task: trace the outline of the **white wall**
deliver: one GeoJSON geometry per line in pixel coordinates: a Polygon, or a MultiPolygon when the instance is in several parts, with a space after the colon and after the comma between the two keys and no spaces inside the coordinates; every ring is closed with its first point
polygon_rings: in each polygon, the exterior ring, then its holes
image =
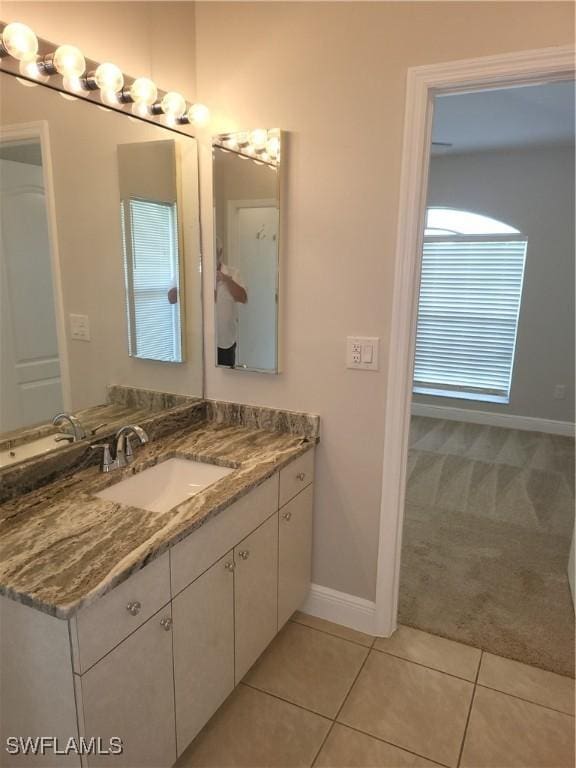
{"type": "MultiPolygon", "coordinates": [[[[313,580],[317,583],[369,599],[374,599],[381,485],[384,392],[387,357],[406,75],[409,66],[568,43],[573,39],[573,9],[568,3],[385,3],[265,3],[198,3],[196,19],[197,47],[197,96],[214,110],[213,132],[263,126],[279,126],[289,132],[283,238],[285,272],[282,290],[284,373],[276,377],[217,369],[206,361],[207,396],[316,412],[323,418],[317,468],[313,580]],[[349,334],[381,336],[381,372],[374,373],[344,369],[345,336],[349,334]]],[[[210,150],[203,146],[203,230],[211,232],[210,150]]],[[[213,306],[205,300],[206,346],[213,348],[213,306]]],[[[212,275],[211,243],[206,239],[207,262],[205,276],[212,275]]],[[[205,297],[211,295],[211,286],[205,283],[205,297]]]]}
{"type": "Polygon", "coordinates": [[[434,157],[431,164],[428,197],[428,205],[460,208],[496,218],[518,229],[527,237],[528,245],[521,310],[519,320],[514,372],[509,404],[479,403],[461,399],[415,395],[414,402],[467,409],[503,413],[574,423],[574,368],[575,364],[574,303],[574,149],[569,147],[549,148],[535,147],[521,150],[434,157]],[[556,384],[566,385],[566,397],[562,400],[553,399],[553,391],[556,384]]]}

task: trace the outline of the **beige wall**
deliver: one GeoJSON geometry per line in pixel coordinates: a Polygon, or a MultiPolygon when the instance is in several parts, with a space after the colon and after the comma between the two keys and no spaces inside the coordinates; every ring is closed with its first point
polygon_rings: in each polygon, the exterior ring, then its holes
{"type": "Polygon", "coordinates": [[[520,151],[487,152],[434,158],[431,164],[428,199],[429,205],[460,208],[496,218],[520,230],[527,238],[528,244],[510,404],[481,403],[459,399],[414,395],[414,402],[564,421],[574,423],[574,355],[575,345],[574,322],[574,148],[558,148],[531,148],[520,151]],[[567,386],[565,399],[554,399],[553,392],[556,384],[567,386]]]}
{"type": "MultiPolygon", "coordinates": [[[[406,75],[407,67],[572,42],[574,13],[570,3],[453,3],[344,2],[334,3],[197,3],[197,97],[209,103],[214,115],[213,132],[260,126],[278,126],[289,131],[284,237],[283,319],[284,373],[276,377],[222,370],[207,364],[207,396],[316,412],[322,415],[322,441],[318,451],[313,581],[364,598],[374,599],[381,483],[384,399],[387,358],[406,75]],[[345,336],[351,334],[381,336],[381,368],[378,374],[344,369],[345,336]]],[[[207,146],[203,147],[203,231],[211,232],[210,158],[207,146]]],[[[207,349],[212,349],[213,306],[205,301],[207,349]]],[[[213,274],[209,258],[204,274],[213,274]]]]}

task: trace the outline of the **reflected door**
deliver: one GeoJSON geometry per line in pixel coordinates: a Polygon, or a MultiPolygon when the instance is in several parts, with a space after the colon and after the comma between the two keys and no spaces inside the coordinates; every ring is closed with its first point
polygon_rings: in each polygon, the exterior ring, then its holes
{"type": "Polygon", "coordinates": [[[236,211],[236,227],[237,239],[233,266],[238,269],[243,283],[246,288],[248,299],[246,304],[239,306],[238,323],[237,365],[255,369],[274,370],[276,366],[276,355],[277,279],[278,211],[277,207],[238,207],[236,211]]]}
{"type": "Polygon", "coordinates": [[[42,170],[40,165],[0,159],[0,368],[0,432],[8,431],[48,420],[63,408],[50,253],[42,170]]]}

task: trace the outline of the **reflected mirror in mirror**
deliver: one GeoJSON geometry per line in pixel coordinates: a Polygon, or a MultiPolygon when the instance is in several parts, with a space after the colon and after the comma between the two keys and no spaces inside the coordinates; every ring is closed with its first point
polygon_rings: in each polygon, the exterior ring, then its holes
{"type": "Polygon", "coordinates": [[[180,256],[181,246],[178,210],[181,205],[178,192],[176,144],[173,140],[125,144],[118,147],[122,232],[124,260],[129,354],[138,358],[176,363],[183,362],[182,335],[183,322],[181,297],[182,287],[180,256]]]}
{"type": "Polygon", "coordinates": [[[280,172],[281,134],[278,130],[259,129],[251,132],[219,135],[213,140],[213,162],[216,272],[214,278],[216,361],[218,366],[244,370],[278,373],[278,288],[279,278],[280,172]]]}
{"type": "Polygon", "coordinates": [[[54,427],[51,420],[62,410],[79,416],[90,436],[92,427],[110,420],[109,386],[115,385],[199,398],[203,396],[201,278],[199,236],[197,156],[196,140],[186,133],[143,121],[78,97],[62,94],[43,85],[26,86],[4,71],[0,75],[0,451],[24,444],[53,434],[54,442],[41,450],[65,447],[74,436],[65,421],[54,427]]]}

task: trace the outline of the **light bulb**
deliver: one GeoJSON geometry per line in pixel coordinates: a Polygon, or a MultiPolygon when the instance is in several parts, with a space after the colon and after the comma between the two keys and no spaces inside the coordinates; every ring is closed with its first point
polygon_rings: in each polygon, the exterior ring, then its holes
{"type": "Polygon", "coordinates": [[[253,146],[256,150],[260,150],[265,149],[268,137],[268,133],[266,129],[254,129],[250,134],[250,139],[253,146]]]}
{"type": "Polygon", "coordinates": [[[167,115],[177,119],[182,117],[186,111],[186,101],[180,93],[176,92],[167,92],[161,100],[161,108],[165,115],[167,115]]]}
{"type": "Polygon", "coordinates": [[[30,57],[36,54],[38,50],[38,41],[36,36],[32,30],[27,26],[21,23],[14,22],[8,24],[4,29],[2,33],[2,44],[9,55],[16,59],[21,61],[30,57]]]}
{"type": "Polygon", "coordinates": [[[132,104],[131,112],[136,116],[144,118],[150,116],[150,109],[149,105],[142,102],[136,102],[132,104]]]}
{"type": "Polygon", "coordinates": [[[19,68],[19,72],[24,76],[35,80],[44,83],[49,80],[49,76],[43,73],[38,64],[39,59],[36,55],[32,55],[28,58],[20,60],[19,68]]]}
{"type": "Polygon", "coordinates": [[[244,147],[248,146],[250,142],[249,135],[247,132],[241,132],[236,134],[236,141],[239,147],[244,147]]]}
{"type": "Polygon", "coordinates": [[[152,105],[156,101],[157,95],[157,88],[153,81],[147,78],[137,78],[132,84],[130,88],[130,95],[132,99],[136,104],[148,106],[152,105]]]}
{"type": "Polygon", "coordinates": [[[280,140],[278,136],[273,136],[268,139],[266,146],[267,153],[273,158],[277,158],[279,154],[280,148],[280,140]]]}
{"type": "Polygon", "coordinates": [[[118,106],[119,102],[118,94],[115,90],[109,89],[102,89],[100,92],[100,98],[103,103],[109,106],[118,106]]]}
{"type": "Polygon", "coordinates": [[[189,120],[191,124],[201,125],[207,123],[209,119],[210,115],[208,107],[202,104],[198,103],[192,105],[188,111],[187,115],[189,120]]]}
{"type": "Polygon", "coordinates": [[[234,150],[238,148],[238,143],[235,137],[234,136],[230,136],[224,140],[224,144],[227,148],[232,149],[234,150]]]}
{"type": "Polygon", "coordinates": [[[124,83],[124,79],[122,71],[115,65],[111,63],[102,63],[96,69],[94,75],[94,80],[96,84],[101,91],[106,91],[117,92],[122,90],[124,83]]]}
{"type": "Polygon", "coordinates": [[[57,72],[66,78],[79,77],[84,73],[86,66],[85,60],[83,55],[79,49],[70,45],[62,45],[57,48],[53,57],[53,65],[57,72]]]}
{"type": "Polygon", "coordinates": [[[87,95],[87,91],[83,87],[82,82],[79,76],[68,76],[63,78],[63,86],[66,90],[79,95],[87,95]]]}

